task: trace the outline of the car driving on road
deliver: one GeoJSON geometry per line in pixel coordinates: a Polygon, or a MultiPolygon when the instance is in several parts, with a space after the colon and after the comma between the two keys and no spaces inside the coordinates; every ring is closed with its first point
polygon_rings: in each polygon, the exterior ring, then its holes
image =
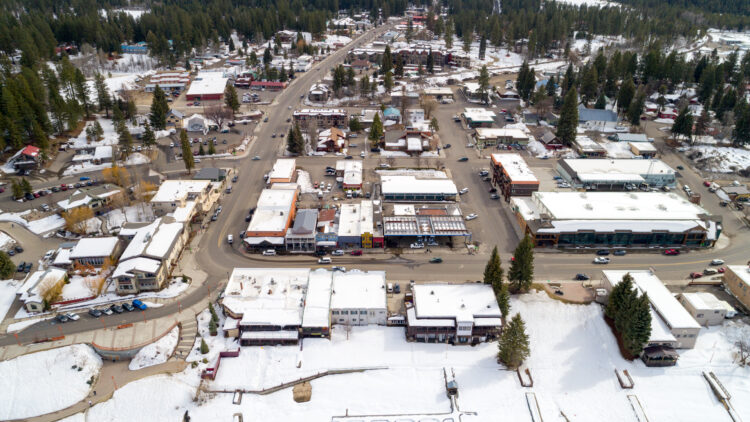
{"type": "Polygon", "coordinates": [[[593,261],[594,264],[608,264],[610,261],[610,259],[606,257],[596,257],[593,261]]]}

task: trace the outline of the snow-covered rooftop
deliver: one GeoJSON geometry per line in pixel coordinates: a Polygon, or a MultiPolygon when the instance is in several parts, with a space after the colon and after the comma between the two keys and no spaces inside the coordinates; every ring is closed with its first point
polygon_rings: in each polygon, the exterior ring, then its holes
{"type": "Polygon", "coordinates": [[[708,215],[708,212],[698,205],[692,203],[674,193],[657,192],[534,192],[531,198],[541,213],[547,213],[552,219],[563,220],[662,220],[666,221],[683,220],[700,220],[700,215],[708,215]]]}
{"type": "Polygon", "coordinates": [[[235,268],[230,277],[224,292],[223,304],[235,315],[242,316],[241,324],[266,325],[301,325],[304,294],[304,290],[308,284],[309,269],[303,268],[235,268]]]}
{"type": "Polygon", "coordinates": [[[264,189],[261,194],[257,202],[256,211],[248,226],[247,231],[276,232],[285,230],[290,214],[295,206],[297,191],[290,189],[264,189]]]}
{"type": "MultiPolygon", "coordinates": [[[[643,176],[647,175],[666,174],[674,175],[675,171],[665,163],[658,159],[651,159],[647,160],[639,159],[564,159],[563,163],[568,167],[579,175],[601,175],[597,177],[608,179],[615,177],[619,174],[632,175],[639,175],[643,176]]],[[[641,145],[636,145],[640,148],[641,145]]]]}
{"type": "Polygon", "coordinates": [[[538,183],[538,180],[525,161],[520,155],[515,153],[505,154],[496,153],[491,155],[492,162],[500,165],[511,180],[513,182],[531,182],[538,183]]]}
{"type": "Polygon", "coordinates": [[[496,115],[494,111],[488,109],[478,108],[465,108],[463,114],[465,118],[474,122],[493,122],[496,115]]]}
{"type": "Polygon", "coordinates": [[[743,265],[730,265],[726,267],[733,272],[747,287],[750,287],[750,267],[743,265]]]}
{"type": "Polygon", "coordinates": [[[386,292],[385,290],[386,278],[384,271],[372,271],[366,272],[355,270],[344,273],[342,272],[334,272],[333,277],[333,289],[331,297],[331,309],[386,309],[386,292]]]}
{"type": "Polygon", "coordinates": [[[121,256],[120,261],[140,256],[142,256],[158,259],[165,259],[173,247],[184,228],[184,224],[179,222],[167,223],[160,217],[150,224],[136,229],[134,236],[121,256]]]}
{"type": "Polygon", "coordinates": [[[221,72],[202,72],[197,75],[195,80],[191,84],[186,95],[191,96],[196,96],[212,94],[224,94],[228,80],[221,72]]]}
{"type": "Polygon", "coordinates": [[[515,128],[475,128],[477,139],[481,140],[503,138],[521,142],[529,140],[529,135],[524,132],[523,130],[515,128]]]}
{"type": "Polygon", "coordinates": [[[648,270],[638,270],[634,271],[620,270],[605,270],[603,273],[613,286],[617,285],[628,272],[633,279],[633,283],[640,293],[647,293],[650,302],[655,311],[660,315],[671,330],[691,328],[700,328],[700,326],[664,285],[660,279],[652,272],[648,270]]]}
{"type": "Polygon", "coordinates": [[[138,257],[126,260],[119,263],[112,274],[112,278],[116,278],[122,276],[126,276],[133,277],[134,275],[133,270],[136,270],[148,273],[156,273],[161,265],[160,261],[154,259],[142,257],[138,257]]]}
{"type": "Polygon", "coordinates": [[[319,269],[310,271],[303,313],[302,324],[303,327],[326,327],[330,325],[331,290],[332,288],[332,272],[324,269],[319,269]]]}
{"type": "Polygon", "coordinates": [[[192,194],[197,194],[206,191],[209,187],[211,182],[207,180],[167,180],[162,182],[157,192],[151,200],[151,202],[169,202],[180,201],[192,194]]]}
{"type": "Polygon", "coordinates": [[[461,284],[415,284],[412,289],[414,296],[414,305],[416,316],[420,319],[447,319],[459,321],[472,321],[476,318],[501,318],[501,314],[493,291],[490,285],[473,283],[461,284]]]}
{"type": "Polygon", "coordinates": [[[293,180],[294,172],[296,168],[296,159],[277,159],[269,175],[269,180],[273,181],[275,179],[293,180]]]}
{"type": "Polygon", "coordinates": [[[707,292],[687,292],[680,295],[697,310],[717,310],[721,311],[726,309],[724,304],[712,294],[707,292]]]}
{"type": "Polygon", "coordinates": [[[456,195],[458,191],[454,182],[449,179],[419,178],[411,175],[399,176],[381,175],[381,190],[384,195],[392,194],[413,193],[456,195]]]}
{"type": "Polygon", "coordinates": [[[86,258],[93,257],[110,257],[114,252],[119,240],[117,237],[105,237],[101,238],[81,238],[72,250],[70,254],[70,259],[86,258]]]}

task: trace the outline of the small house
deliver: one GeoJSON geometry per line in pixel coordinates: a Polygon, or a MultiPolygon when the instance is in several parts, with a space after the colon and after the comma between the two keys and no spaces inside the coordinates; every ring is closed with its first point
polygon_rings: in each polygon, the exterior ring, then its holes
{"type": "Polygon", "coordinates": [[[727,307],[711,293],[703,292],[697,292],[693,293],[683,293],[679,295],[678,300],[698,323],[703,326],[718,325],[722,324],[727,314],[727,307]]]}
{"type": "Polygon", "coordinates": [[[559,138],[551,131],[545,130],[542,134],[537,140],[542,143],[545,147],[547,149],[551,150],[555,150],[559,149],[563,147],[563,145],[559,138]]]}
{"type": "Polygon", "coordinates": [[[346,146],[346,134],[342,130],[335,127],[332,127],[319,133],[319,137],[316,151],[321,152],[341,152],[346,146]]]}
{"type": "Polygon", "coordinates": [[[81,238],[76,245],[71,251],[69,259],[76,265],[90,265],[96,267],[102,267],[107,261],[113,263],[117,261],[122,249],[120,240],[116,237],[104,237],[100,238],[81,238]]]}
{"type": "Polygon", "coordinates": [[[40,150],[37,146],[28,145],[21,150],[21,151],[14,162],[13,165],[16,170],[31,170],[37,168],[39,164],[40,158],[40,150]]]}
{"type": "Polygon", "coordinates": [[[179,111],[171,108],[167,115],[166,120],[166,127],[169,128],[182,129],[182,122],[184,118],[184,114],[179,111]]]}

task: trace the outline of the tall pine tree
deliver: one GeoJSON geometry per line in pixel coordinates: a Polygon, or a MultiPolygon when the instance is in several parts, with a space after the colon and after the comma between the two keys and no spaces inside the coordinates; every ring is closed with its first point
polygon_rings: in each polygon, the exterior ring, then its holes
{"type": "Polygon", "coordinates": [[[508,278],[510,285],[510,290],[514,292],[526,291],[530,288],[533,281],[534,265],[534,258],[533,253],[534,245],[530,236],[526,234],[514,251],[512,263],[508,274],[508,278]]]}
{"type": "Polygon", "coordinates": [[[157,130],[164,130],[166,127],[166,119],[169,111],[169,107],[165,93],[157,84],[153,92],[153,97],[151,106],[149,119],[152,127],[157,130]]]}
{"type": "Polygon", "coordinates": [[[508,324],[505,325],[498,344],[498,359],[509,369],[513,370],[517,369],[530,354],[529,338],[525,330],[525,324],[519,313],[516,313],[508,324]]]}
{"type": "Polygon", "coordinates": [[[183,161],[185,165],[186,170],[190,173],[195,166],[194,158],[190,144],[188,140],[187,133],[183,128],[180,133],[180,140],[182,156],[183,161]]]}
{"type": "Polygon", "coordinates": [[[578,101],[576,89],[572,87],[565,96],[557,126],[556,136],[560,139],[563,144],[567,146],[571,146],[576,137],[578,122],[578,101]]]}

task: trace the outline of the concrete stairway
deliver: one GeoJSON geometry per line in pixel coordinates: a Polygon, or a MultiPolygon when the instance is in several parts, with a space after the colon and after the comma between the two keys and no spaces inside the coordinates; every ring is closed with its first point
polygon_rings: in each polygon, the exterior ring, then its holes
{"type": "Polygon", "coordinates": [[[198,330],[196,318],[192,317],[193,318],[186,318],[180,321],[181,329],[180,336],[180,340],[175,350],[174,357],[181,359],[186,359],[188,356],[195,342],[198,330]]]}

